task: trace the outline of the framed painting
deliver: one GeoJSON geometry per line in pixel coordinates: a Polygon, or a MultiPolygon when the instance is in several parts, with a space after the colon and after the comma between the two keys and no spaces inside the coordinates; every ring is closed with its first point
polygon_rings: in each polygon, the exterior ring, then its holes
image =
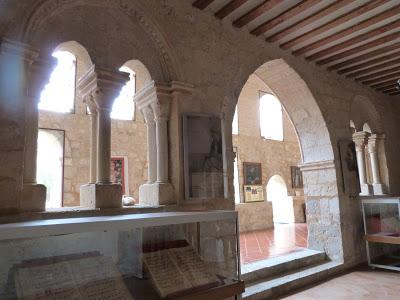
{"type": "Polygon", "coordinates": [[[129,195],[128,173],[128,160],[126,156],[112,156],[111,159],[110,169],[111,173],[111,182],[113,183],[117,183],[121,184],[122,188],[122,194],[125,195],[129,195]]]}
{"type": "Polygon", "coordinates": [[[244,185],[262,185],[262,174],[261,163],[260,163],[243,162],[243,167],[244,185]]]}
{"type": "Polygon", "coordinates": [[[303,188],[303,180],[302,173],[299,167],[297,166],[291,166],[291,174],[292,188],[296,189],[303,188]]]}
{"type": "Polygon", "coordinates": [[[355,145],[353,141],[348,139],[343,139],[338,141],[339,152],[340,158],[342,177],[342,187],[344,192],[348,195],[352,197],[358,196],[361,191],[356,154],[355,145]]]}
{"type": "Polygon", "coordinates": [[[216,116],[205,114],[188,113],[183,115],[183,132],[184,154],[185,193],[186,199],[225,198],[225,171],[226,167],[224,153],[225,146],[223,142],[222,127],[222,120],[216,116]]]}
{"type": "Polygon", "coordinates": [[[261,185],[244,185],[244,195],[245,201],[246,203],[253,202],[259,202],[264,201],[264,195],[263,186],[261,185]]]}

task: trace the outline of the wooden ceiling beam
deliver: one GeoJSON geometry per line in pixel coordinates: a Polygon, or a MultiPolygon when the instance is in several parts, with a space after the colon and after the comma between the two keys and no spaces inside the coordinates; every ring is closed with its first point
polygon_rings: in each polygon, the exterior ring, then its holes
{"type": "Polygon", "coordinates": [[[338,71],[338,74],[343,74],[356,71],[360,69],[364,69],[367,68],[371,66],[377,66],[381,65],[379,63],[385,62],[392,59],[400,58],[400,51],[392,53],[391,54],[379,57],[360,64],[343,69],[338,71]]]}
{"type": "Polygon", "coordinates": [[[397,88],[397,84],[396,84],[390,83],[392,84],[389,84],[385,86],[378,88],[375,89],[378,91],[385,91],[389,89],[396,88],[397,88]]]}
{"type": "Polygon", "coordinates": [[[396,95],[400,94],[400,91],[395,92],[389,93],[390,96],[396,95]]]}
{"type": "Polygon", "coordinates": [[[379,55],[387,53],[387,52],[400,49],[400,42],[398,42],[391,45],[382,47],[372,51],[352,58],[336,64],[332,65],[327,68],[329,70],[334,70],[351,65],[355,63],[361,62],[375,57],[379,55]]]}
{"type": "Polygon", "coordinates": [[[214,0],[196,0],[193,4],[193,6],[201,10],[205,9],[205,8],[211,4],[214,0]]]}
{"type": "Polygon", "coordinates": [[[270,36],[265,39],[269,42],[274,42],[282,39],[288,35],[299,30],[308,25],[332,13],[345,6],[350,4],[356,0],[337,0],[337,1],[318,11],[311,15],[280,31],[270,36]]]}
{"type": "Polygon", "coordinates": [[[385,11],[366,20],[360,22],[350,27],[335,33],[329,36],[299,49],[293,52],[294,55],[300,55],[310,51],[315,50],[319,48],[342,38],[369,27],[383,21],[400,13],[400,5],[396,6],[385,11]]]}
{"type": "Polygon", "coordinates": [[[265,13],[276,6],[282,3],[282,0],[266,0],[264,2],[252,9],[248,12],[233,22],[233,26],[240,28],[244,26],[254,20],[258,17],[265,13]]]}
{"type": "Polygon", "coordinates": [[[372,88],[377,89],[381,88],[386,87],[397,84],[397,80],[395,79],[391,79],[383,82],[379,82],[381,83],[371,85],[372,88]]]}
{"type": "Polygon", "coordinates": [[[384,93],[388,93],[392,92],[399,91],[397,87],[396,87],[382,91],[384,93]]]}
{"type": "Polygon", "coordinates": [[[310,30],[305,33],[290,40],[280,45],[281,48],[286,49],[291,48],[310,39],[336,27],[342,25],[347,22],[386,3],[390,0],[373,0],[348,12],[314,29],[310,30]]]}
{"type": "Polygon", "coordinates": [[[306,59],[311,61],[328,56],[337,52],[343,50],[360,43],[371,39],[381,35],[394,29],[400,28],[400,20],[397,20],[378,28],[365,33],[338,44],[328,48],[315,53],[306,57],[306,59]]]}
{"type": "Polygon", "coordinates": [[[250,0],[232,0],[215,13],[215,17],[222,19],[224,18],[244,4],[248,2],[250,0]]]}
{"type": "Polygon", "coordinates": [[[397,66],[395,67],[381,71],[363,76],[354,79],[357,81],[362,81],[377,78],[382,77],[380,76],[388,75],[393,73],[400,72],[400,66],[397,66]]]}
{"type": "Polygon", "coordinates": [[[400,38],[400,32],[396,32],[391,34],[390,34],[367,43],[362,45],[342,52],[328,57],[323,59],[316,62],[319,65],[323,65],[340,59],[345,58],[351,55],[356,54],[362,51],[368,50],[374,47],[380,46],[384,44],[392,41],[396,39],[400,38]]]}
{"type": "Polygon", "coordinates": [[[377,83],[386,82],[388,80],[394,79],[396,80],[400,78],[400,72],[396,72],[398,73],[393,73],[388,75],[373,79],[365,81],[362,81],[362,83],[368,85],[377,83]]]}
{"type": "Polygon", "coordinates": [[[250,33],[254,35],[258,36],[264,33],[273,28],[277,25],[282,23],[294,17],[315,5],[321,3],[321,0],[304,0],[299,3],[286,10],[274,18],[263,23],[251,31],[250,33]]]}
{"type": "Polygon", "coordinates": [[[376,65],[372,67],[357,71],[346,75],[346,76],[351,78],[359,76],[363,74],[367,74],[376,71],[378,71],[385,68],[393,66],[397,64],[400,64],[400,57],[397,57],[399,58],[380,64],[376,65]]]}

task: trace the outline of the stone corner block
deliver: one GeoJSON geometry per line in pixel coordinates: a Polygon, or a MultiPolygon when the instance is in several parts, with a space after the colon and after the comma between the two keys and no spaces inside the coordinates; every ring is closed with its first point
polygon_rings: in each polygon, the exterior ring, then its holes
{"type": "Polygon", "coordinates": [[[120,184],[97,184],[88,184],[81,186],[80,191],[80,205],[84,207],[91,208],[122,208],[122,188],[120,184]]]}
{"type": "Polygon", "coordinates": [[[382,184],[373,184],[372,187],[374,196],[375,195],[383,195],[387,194],[387,192],[386,187],[382,184]]]}
{"type": "Polygon", "coordinates": [[[46,186],[39,184],[27,184],[23,186],[20,201],[20,212],[38,212],[45,211],[46,207],[46,186]]]}
{"type": "Polygon", "coordinates": [[[149,184],[144,184],[139,187],[139,205],[148,205],[155,206],[159,205],[176,204],[173,200],[173,186],[169,183],[153,183],[149,184]]]}

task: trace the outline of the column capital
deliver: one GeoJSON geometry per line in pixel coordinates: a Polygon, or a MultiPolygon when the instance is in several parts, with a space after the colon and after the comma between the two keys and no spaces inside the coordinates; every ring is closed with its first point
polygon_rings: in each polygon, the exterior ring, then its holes
{"type": "Polygon", "coordinates": [[[362,132],[357,132],[353,133],[352,138],[355,144],[357,150],[358,149],[362,149],[366,145],[368,141],[368,136],[371,135],[367,132],[361,131],[362,132]]]}
{"type": "Polygon", "coordinates": [[[371,153],[376,153],[377,151],[376,147],[377,148],[379,141],[385,139],[385,135],[383,134],[371,134],[368,138],[368,152],[371,153]]]}
{"type": "Polygon", "coordinates": [[[84,99],[90,94],[93,100],[96,104],[97,109],[111,110],[113,103],[115,99],[118,95],[121,89],[128,80],[129,82],[129,74],[124,72],[116,71],[103,68],[93,65],[78,81],[77,87],[80,94],[84,99]]]}
{"type": "Polygon", "coordinates": [[[52,57],[48,59],[39,58],[34,61],[29,67],[28,72],[28,79],[27,93],[28,97],[32,99],[37,102],[39,101],[39,97],[45,86],[49,82],[51,74],[57,65],[57,58],[52,57]]]}
{"type": "Polygon", "coordinates": [[[146,106],[141,109],[141,111],[143,116],[146,124],[149,125],[154,124],[155,122],[154,114],[153,110],[151,106],[146,106]]]}

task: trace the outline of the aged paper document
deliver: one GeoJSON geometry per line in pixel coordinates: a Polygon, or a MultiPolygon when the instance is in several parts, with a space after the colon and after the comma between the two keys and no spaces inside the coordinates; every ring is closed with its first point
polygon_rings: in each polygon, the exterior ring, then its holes
{"type": "Polygon", "coordinates": [[[110,258],[99,256],[86,258],[76,259],[39,266],[29,267],[25,267],[18,269],[15,276],[15,280],[18,299],[29,300],[43,300],[47,299],[56,300],[126,300],[133,299],[126,287],[120,274],[110,258]]]}

